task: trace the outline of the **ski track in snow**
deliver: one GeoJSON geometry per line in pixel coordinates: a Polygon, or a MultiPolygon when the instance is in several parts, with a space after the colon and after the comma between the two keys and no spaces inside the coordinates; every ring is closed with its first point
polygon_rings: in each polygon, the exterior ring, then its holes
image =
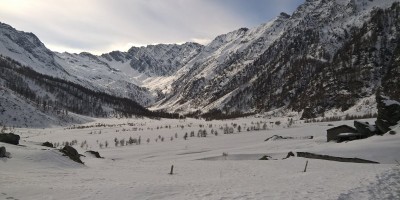
{"type": "Polygon", "coordinates": [[[350,190],[349,192],[341,194],[337,200],[355,200],[362,199],[366,200],[385,199],[400,199],[400,166],[396,166],[398,167],[384,172],[384,173],[376,176],[376,180],[368,183],[360,184],[363,186],[350,190]]]}

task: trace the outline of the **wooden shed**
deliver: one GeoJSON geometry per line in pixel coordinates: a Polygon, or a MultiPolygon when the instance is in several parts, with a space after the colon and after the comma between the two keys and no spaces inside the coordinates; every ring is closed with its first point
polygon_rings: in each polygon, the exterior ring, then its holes
{"type": "Polygon", "coordinates": [[[346,135],[350,137],[358,136],[358,133],[356,129],[347,125],[341,125],[327,130],[327,140],[328,142],[332,140],[340,142],[346,139],[344,136],[346,136],[346,135]],[[348,134],[343,134],[345,133],[350,133],[348,134]],[[351,133],[353,134],[350,134],[351,133]]]}

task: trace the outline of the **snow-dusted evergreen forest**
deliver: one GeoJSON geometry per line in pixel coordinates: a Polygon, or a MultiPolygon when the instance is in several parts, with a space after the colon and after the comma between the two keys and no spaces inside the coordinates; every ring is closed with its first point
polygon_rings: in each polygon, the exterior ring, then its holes
{"type": "Polygon", "coordinates": [[[18,30],[0,21],[0,199],[275,199],[400,199],[400,39],[400,2],[396,0],[307,0],[291,14],[283,13],[272,20],[253,28],[243,28],[218,36],[206,45],[189,42],[181,44],[162,44],[134,47],[125,52],[117,50],[100,55],[53,52],[45,46],[35,34],[18,30]]]}

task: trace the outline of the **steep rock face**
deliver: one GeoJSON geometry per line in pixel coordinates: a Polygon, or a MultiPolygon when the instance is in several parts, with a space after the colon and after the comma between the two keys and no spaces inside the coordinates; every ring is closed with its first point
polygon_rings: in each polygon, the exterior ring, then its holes
{"type": "MultiPolygon", "coordinates": [[[[390,36],[389,38],[385,37],[385,39],[389,39],[391,43],[396,43],[397,45],[395,47],[391,57],[389,58],[390,60],[387,65],[387,72],[385,76],[382,81],[383,91],[386,94],[391,97],[395,99],[400,99],[400,93],[398,88],[400,88],[400,79],[399,81],[400,73],[400,48],[399,27],[400,25],[397,19],[397,23],[396,26],[398,27],[394,27],[389,31],[392,32],[396,31],[397,33],[397,37],[395,36],[390,36]]],[[[398,19],[400,14],[400,7],[395,5],[391,8],[392,10],[392,16],[398,19]]],[[[386,24],[382,25],[386,27],[386,24]]],[[[384,12],[380,15],[385,14],[384,12]]],[[[387,28],[385,27],[379,27],[382,28],[387,28]]]]}
{"type": "MultiPolygon", "coordinates": [[[[172,85],[173,91],[157,106],[160,108],[172,108],[178,111],[188,111],[209,105],[217,106],[223,103],[218,101],[225,95],[235,89],[239,86],[229,83],[237,76],[241,77],[248,69],[251,74],[252,70],[248,66],[269,47],[285,30],[285,25],[288,19],[288,15],[283,13],[274,20],[253,29],[242,28],[232,32],[216,37],[211,43],[204,47],[203,51],[180,70],[178,71],[181,75],[172,85]]],[[[249,80],[239,80],[238,83],[244,83],[249,80]]]]}
{"type": "Polygon", "coordinates": [[[68,73],[76,75],[79,80],[89,81],[96,86],[92,89],[98,89],[113,95],[131,98],[144,106],[152,105],[158,98],[162,94],[157,90],[153,88],[145,88],[144,81],[158,77],[162,78],[174,75],[181,67],[192,59],[202,50],[203,46],[196,43],[186,43],[181,45],[173,44],[169,44],[149,45],[145,47],[132,47],[128,52],[114,51],[100,56],[96,56],[89,53],[72,54],[68,53],[57,53],[57,61],[68,73]]]}
{"type": "Polygon", "coordinates": [[[61,74],[65,72],[55,61],[53,57],[54,53],[45,47],[43,43],[32,33],[22,32],[24,31],[19,31],[8,25],[0,22],[0,53],[4,56],[12,58],[16,60],[22,64],[31,66],[37,71],[44,73],[54,73],[61,74]]]}
{"type": "Polygon", "coordinates": [[[119,97],[125,97],[133,100],[144,106],[154,103],[154,98],[150,91],[142,86],[133,78],[129,75],[135,76],[137,74],[127,73],[121,69],[121,65],[116,64],[112,62],[109,62],[101,57],[87,53],[73,54],[64,52],[66,53],[56,53],[55,58],[56,62],[60,64],[72,77],[68,77],[67,80],[74,82],[87,88],[96,91],[104,92],[119,97]]]}
{"type": "MultiPolygon", "coordinates": [[[[370,96],[374,93],[387,73],[388,69],[391,64],[400,35],[398,15],[398,4],[386,10],[378,9],[372,9],[368,12],[362,10],[369,8],[368,1],[355,5],[352,0],[346,5],[340,5],[331,0],[329,8],[329,12],[337,15],[316,16],[313,20],[314,12],[305,15],[304,20],[297,26],[283,36],[282,40],[274,46],[275,52],[268,51],[255,63],[255,67],[260,67],[263,72],[252,87],[255,94],[253,103],[257,105],[258,109],[265,109],[287,105],[299,111],[307,107],[314,108],[315,113],[320,113],[327,109],[335,107],[346,110],[360,98],[370,96]],[[338,20],[332,24],[329,19],[338,20]],[[338,13],[337,9],[342,10],[338,13]],[[305,24],[313,24],[308,26],[305,24]]],[[[319,3],[317,8],[327,6],[325,3],[319,3]]],[[[302,12],[301,6],[298,12],[302,12]]]]}
{"type": "Polygon", "coordinates": [[[109,62],[113,62],[114,61],[122,63],[129,63],[129,66],[133,69],[148,76],[168,76],[172,75],[183,66],[200,53],[203,48],[200,44],[188,42],[181,45],[173,44],[165,44],[149,45],[145,47],[133,47],[128,50],[128,52],[114,51],[106,54],[102,54],[101,57],[105,59],[109,62]]]}
{"type": "Polygon", "coordinates": [[[188,72],[180,77],[173,85],[175,89],[172,94],[168,96],[155,107],[185,112],[198,110],[205,112],[214,109],[219,109],[225,112],[260,112],[284,106],[300,111],[309,106],[314,114],[322,113],[325,109],[336,108],[349,109],[359,98],[371,96],[382,83],[386,86],[398,84],[398,77],[389,76],[387,71],[398,71],[395,63],[398,56],[399,27],[399,4],[395,0],[375,1],[362,0],[356,1],[350,0],[330,1],[316,0],[307,1],[294,12],[292,16],[282,15],[267,25],[263,25],[252,30],[242,29],[217,37],[211,44],[207,45],[199,55],[185,67],[188,72]],[[256,37],[251,37],[252,33],[258,33],[256,37]]]}
{"type": "Polygon", "coordinates": [[[186,43],[181,45],[173,44],[167,44],[149,45],[145,47],[132,47],[127,53],[127,58],[130,58],[130,66],[140,72],[150,76],[154,75],[159,76],[165,76],[174,74],[175,72],[192,59],[202,50],[203,46],[199,44],[195,43],[186,43]]]}

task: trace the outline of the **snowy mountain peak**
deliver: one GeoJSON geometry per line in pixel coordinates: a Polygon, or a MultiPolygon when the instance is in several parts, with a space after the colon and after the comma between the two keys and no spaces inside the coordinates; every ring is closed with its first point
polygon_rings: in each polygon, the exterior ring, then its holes
{"type": "Polygon", "coordinates": [[[115,61],[124,63],[129,62],[132,69],[136,70],[141,73],[145,74],[148,76],[168,76],[173,74],[198,54],[202,50],[203,46],[199,44],[195,43],[188,42],[181,45],[175,44],[165,44],[149,45],[145,47],[132,47],[126,52],[114,51],[107,54],[101,55],[110,62],[115,61]]]}
{"type": "MultiPolygon", "coordinates": [[[[377,35],[385,34],[387,38],[395,38],[399,36],[394,32],[388,32],[376,29],[369,32],[364,27],[370,24],[377,26],[382,23],[388,23],[388,30],[397,30],[390,14],[381,17],[388,22],[372,20],[379,10],[390,9],[386,12],[399,12],[392,6],[394,0],[377,1],[361,0],[357,1],[349,0],[337,0],[333,1],[319,0],[309,0],[302,5],[290,16],[283,13],[274,20],[255,28],[247,30],[237,30],[217,37],[191,62],[186,66],[187,72],[179,78],[173,84],[174,91],[154,107],[160,109],[168,109],[172,111],[197,112],[206,112],[214,110],[220,110],[227,113],[236,112],[257,112],[287,106],[300,112],[305,106],[319,107],[314,112],[321,112],[325,109],[336,107],[348,108],[360,97],[366,97],[373,94],[379,82],[385,76],[385,67],[390,58],[386,62],[376,57],[372,59],[364,58],[366,64],[370,66],[368,69],[358,68],[366,71],[363,77],[365,87],[350,80],[344,81],[340,77],[348,73],[341,65],[351,66],[361,65],[352,58],[337,57],[353,45],[358,44],[359,51],[363,51],[362,43],[367,43],[380,51],[393,52],[394,46],[387,44],[380,44],[382,40],[375,38],[360,38],[361,33],[366,34],[373,32],[377,35]],[[306,101],[310,96],[314,96],[315,102],[306,101]],[[311,74],[317,74],[321,77],[327,77],[323,80],[311,74]],[[324,88],[317,86],[325,80],[324,88]],[[373,60],[380,60],[378,66],[373,60]],[[376,48],[385,46],[386,50],[376,48]],[[307,86],[311,81],[315,84],[307,86]],[[339,92],[345,88],[347,92],[339,92]],[[374,75],[368,75],[371,70],[374,75]]],[[[357,57],[363,57],[354,52],[347,52],[357,57]]]]}
{"type": "Polygon", "coordinates": [[[399,0],[308,0],[291,15],[282,13],[271,21],[254,28],[241,28],[217,37],[205,46],[195,43],[149,45],[145,47],[132,47],[127,52],[115,51],[98,56],[85,52],[78,54],[50,52],[34,34],[18,31],[5,24],[0,24],[0,54],[19,62],[42,74],[66,80],[94,91],[101,92],[114,96],[128,98],[154,110],[164,110],[183,113],[243,113],[268,111],[278,108],[288,108],[300,112],[306,108],[315,115],[320,114],[329,109],[347,109],[360,99],[367,98],[374,94],[378,86],[382,86],[383,91],[396,98],[400,96],[397,91],[398,77],[400,55],[396,45],[400,37],[399,0]]]}
{"type": "Polygon", "coordinates": [[[44,72],[49,70],[55,72],[63,70],[55,62],[53,57],[54,53],[47,49],[43,43],[32,33],[25,32],[19,31],[8,25],[0,22],[0,54],[8,57],[15,58],[21,63],[25,65],[34,67],[36,70],[44,72]]]}

